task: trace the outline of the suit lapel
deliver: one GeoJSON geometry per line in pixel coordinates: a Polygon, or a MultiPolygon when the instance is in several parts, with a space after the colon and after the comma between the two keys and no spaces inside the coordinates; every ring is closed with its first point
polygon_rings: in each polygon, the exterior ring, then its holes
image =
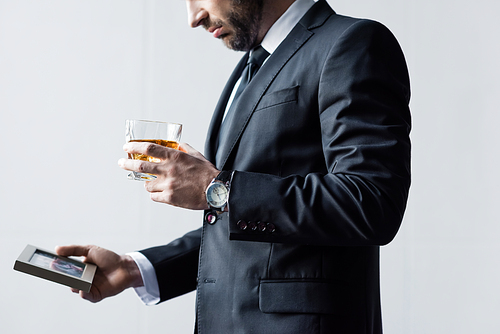
{"type": "Polygon", "coordinates": [[[248,58],[248,53],[246,53],[239,62],[230,77],[225,86],[217,104],[208,129],[207,138],[205,144],[205,157],[211,162],[215,165],[215,157],[217,149],[217,144],[219,131],[220,127],[226,107],[234,86],[240,77],[243,70],[246,65],[248,58]]]}
{"type": "Polygon", "coordinates": [[[219,144],[217,149],[215,144],[225,107],[230,94],[246,63],[247,55],[242,59],[233,73],[220,99],[210,127],[208,144],[210,153],[209,157],[212,159],[217,156],[216,167],[221,170],[225,168],[232,151],[233,151],[256,107],[272,82],[283,67],[290,59],[307,41],[314,33],[309,30],[322,24],[334,12],[325,1],[319,0],[294,28],[261,68],[240,96],[237,102],[235,113],[231,123],[232,124],[228,124],[230,130],[227,140],[219,144]],[[330,10],[325,10],[325,6],[330,10]]]}

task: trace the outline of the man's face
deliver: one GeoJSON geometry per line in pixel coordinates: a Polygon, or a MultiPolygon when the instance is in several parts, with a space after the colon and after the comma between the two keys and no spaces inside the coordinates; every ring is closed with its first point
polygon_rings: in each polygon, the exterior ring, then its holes
{"type": "Polygon", "coordinates": [[[261,34],[261,25],[264,0],[187,0],[189,22],[191,27],[195,27],[202,26],[215,37],[221,39],[228,48],[238,51],[248,51],[260,42],[261,34]]]}

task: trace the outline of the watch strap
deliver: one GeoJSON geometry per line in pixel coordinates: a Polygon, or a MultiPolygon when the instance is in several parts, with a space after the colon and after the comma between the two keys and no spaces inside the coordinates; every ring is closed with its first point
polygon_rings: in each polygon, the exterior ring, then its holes
{"type": "Polygon", "coordinates": [[[227,186],[230,184],[232,177],[234,171],[221,171],[214,180],[216,180],[222,182],[227,186]]]}

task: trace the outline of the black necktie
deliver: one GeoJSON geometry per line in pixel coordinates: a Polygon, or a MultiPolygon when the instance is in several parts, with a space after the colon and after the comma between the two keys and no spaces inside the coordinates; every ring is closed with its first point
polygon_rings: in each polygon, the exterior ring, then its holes
{"type": "Polygon", "coordinates": [[[233,100],[229,109],[224,119],[220,128],[219,134],[219,138],[218,142],[220,143],[225,141],[227,136],[231,121],[234,116],[237,103],[239,97],[255,75],[269,54],[261,45],[255,48],[248,60],[247,64],[242,73],[241,77],[241,81],[239,86],[234,96],[233,100]]]}
{"type": "Polygon", "coordinates": [[[228,115],[231,110],[231,107],[235,105],[239,97],[246,87],[250,82],[253,77],[257,72],[265,60],[270,54],[260,45],[256,47],[249,59],[245,68],[242,73],[241,77],[241,81],[233,99],[228,115]]]}

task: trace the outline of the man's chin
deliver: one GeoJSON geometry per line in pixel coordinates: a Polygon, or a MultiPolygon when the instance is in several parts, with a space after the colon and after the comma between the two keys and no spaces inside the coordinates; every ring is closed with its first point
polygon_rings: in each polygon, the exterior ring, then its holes
{"type": "Polygon", "coordinates": [[[220,38],[225,46],[229,49],[233,51],[237,51],[246,52],[252,49],[253,47],[254,46],[249,46],[245,44],[234,42],[236,41],[229,36],[226,37],[220,38]]]}
{"type": "Polygon", "coordinates": [[[234,43],[235,45],[234,40],[231,36],[230,34],[224,34],[220,36],[219,37],[219,38],[226,47],[231,50],[236,51],[242,51],[237,49],[236,50],[234,43]]]}
{"type": "Polygon", "coordinates": [[[223,39],[222,41],[225,46],[226,47],[231,50],[234,51],[245,51],[247,50],[242,50],[239,48],[234,46],[230,41],[228,43],[228,41],[223,39]]]}

